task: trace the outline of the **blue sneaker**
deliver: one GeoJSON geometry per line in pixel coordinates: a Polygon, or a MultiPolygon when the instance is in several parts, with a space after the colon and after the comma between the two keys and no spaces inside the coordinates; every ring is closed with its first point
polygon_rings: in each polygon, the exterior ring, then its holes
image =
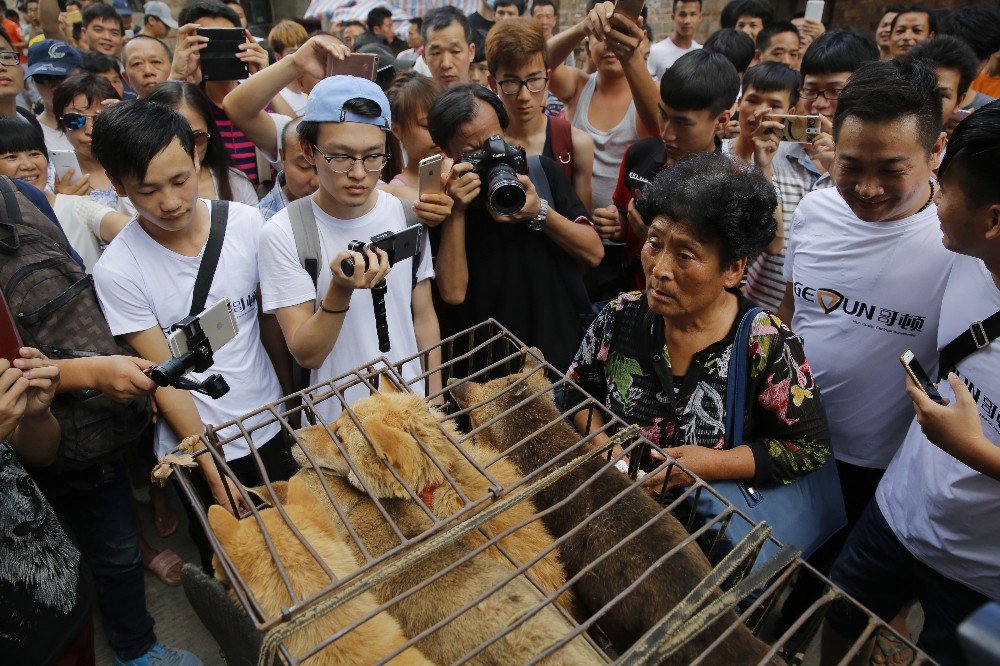
{"type": "Polygon", "coordinates": [[[191,652],[179,648],[167,647],[157,640],[146,654],[129,660],[124,660],[116,656],[114,662],[114,666],[203,666],[203,662],[191,652]]]}

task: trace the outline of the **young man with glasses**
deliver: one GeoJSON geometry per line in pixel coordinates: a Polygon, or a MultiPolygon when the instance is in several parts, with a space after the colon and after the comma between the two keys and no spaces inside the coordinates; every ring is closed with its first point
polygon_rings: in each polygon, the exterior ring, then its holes
{"type": "MultiPolygon", "coordinates": [[[[311,383],[332,379],[381,356],[395,363],[441,341],[431,295],[432,259],[425,233],[417,256],[391,269],[388,256],[380,249],[363,254],[347,250],[353,240],[368,242],[372,237],[385,232],[398,233],[408,228],[400,199],[375,188],[389,155],[385,143],[392,124],[388,99],[375,82],[356,77],[336,76],[324,79],[311,91],[305,115],[298,128],[298,137],[307,160],[316,166],[319,188],[314,195],[301,199],[272,216],[261,233],[259,260],[264,312],[275,314],[290,352],[301,367],[311,369],[311,383]],[[316,226],[319,249],[314,276],[300,263],[292,217],[316,226]],[[386,280],[385,311],[391,349],[385,353],[379,348],[372,288],[386,280]],[[346,276],[341,262],[351,257],[356,270],[346,276]]],[[[410,360],[401,370],[406,381],[440,364],[440,350],[431,354],[424,369],[419,360],[410,360]]],[[[317,406],[325,421],[335,420],[341,413],[338,400],[326,400],[317,406]]],[[[348,402],[368,393],[362,384],[347,391],[348,402]]],[[[440,389],[440,376],[431,374],[429,390],[440,389]]],[[[420,392],[423,383],[412,386],[420,392]]]]}
{"type": "Polygon", "coordinates": [[[545,115],[547,84],[549,79],[548,50],[542,29],[533,19],[517,18],[499,22],[487,35],[485,52],[489,70],[489,85],[499,96],[510,118],[510,123],[505,133],[508,141],[523,148],[527,155],[544,155],[560,164],[587,210],[591,209],[591,185],[593,165],[594,143],[587,133],[577,128],[573,128],[568,120],[545,115]]]}

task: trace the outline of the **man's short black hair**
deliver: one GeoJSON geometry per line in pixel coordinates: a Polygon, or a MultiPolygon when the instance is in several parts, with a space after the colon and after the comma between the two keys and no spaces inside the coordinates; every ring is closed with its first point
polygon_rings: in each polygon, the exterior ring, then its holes
{"type": "Polygon", "coordinates": [[[755,47],[754,40],[745,32],[731,28],[725,28],[714,33],[706,40],[702,50],[719,53],[728,59],[741,76],[753,60],[755,53],[755,47]]]}
{"type": "Polygon", "coordinates": [[[833,121],[833,129],[835,142],[845,121],[849,116],[865,122],[882,123],[909,117],[916,119],[918,141],[929,154],[938,138],[942,127],[942,107],[938,90],[936,73],[924,63],[907,60],[890,60],[864,63],[850,78],[840,94],[837,108],[833,121]]]}
{"type": "MultiPolygon", "coordinates": [[[[343,106],[344,111],[361,116],[372,118],[379,118],[382,116],[381,109],[375,101],[364,98],[353,98],[345,102],[343,106]]],[[[318,140],[319,128],[322,123],[317,121],[308,121],[304,120],[299,123],[297,131],[301,143],[310,146],[315,145],[318,140]]]]}
{"type": "Polygon", "coordinates": [[[789,21],[777,21],[765,25],[762,30],[758,33],[756,40],[756,48],[762,53],[768,49],[774,36],[781,33],[794,33],[797,40],[799,36],[798,30],[794,24],[789,21]]]}
{"type": "Polygon", "coordinates": [[[972,209],[1000,202],[1000,189],[996,188],[1000,180],[1000,100],[994,100],[966,118],[953,131],[948,143],[948,148],[937,173],[940,181],[946,174],[951,169],[972,209]]]}
{"type": "Polygon", "coordinates": [[[673,221],[688,224],[698,239],[719,245],[720,260],[725,265],[741,259],[750,259],[756,256],[774,239],[777,223],[773,217],[778,202],[774,189],[758,169],[716,153],[695,153],[680,160],[670,168],[661,171],[636,202],[636,208],[644,222],[649,226],[658,216],[665,216],[673,221]]]}
{"type": "Polygon", "coordinates": [[[120,76],[120,72],[119,65],[117,60],[105,54],[94,51],[85,51],[80,54],[82,62],[82,70],[96,74],[104,74],[110,71],[113,71],[120,76]]]}
{"type": "Polygon", "coordinates": [[[761,93],[784,92],[789,92],[790,106],[794,106],[798,103],[800,90],[802,83],[802,78],[800,74],[783,63],[775,62],[763,62],[748,69],[742,80],[742,87],[744,95],[751,86],[756,91],[761,93]]]}
{"type": "Polygon", "coordinates": [[[101,2],[93,2],[82,11],[82,27],[85,28],[91,23],[96,20],[110,20],[116,22],[120,30],[124,31],[124,24],[122,18],[112,6],[101,2]]]}
{"type": "Polygon", "coordinates": [[[178,19],[178,24],[183,25],[194,23],[203,18],[221,18],[229,21],[237,28],[241,27],[242,23],[237,13],[230,7],[223,3],[212,0],[200,0],[182,9],[178,19]]]}
{"type": "Polygon", "coordinates": [[[935,13],[929,9],[918,5],[911,5],[902,8],[893,19],[891,25],[891,30],[894,30],[899,17],[905,14],[914,13],[921,13],[926,15],[928,24],[929,33],[937,33],[937,22],[935,13]]]}
{"type": "Polygon", "coordinates": [[[702,0],[673,0],[672,5],[672,14],[677,11],[677,5],[681,3],[690,2],[696,2],[699,7],[699,12],[703,6],[702,0]]]}
{"type": "Polygon", "coordinates": [[[719,20],[722,28],[735,28],[741,16],[750,16],[760,18],[765,27],[773,20],[774,14],[773,6],[766,0],[732,0],[724,6],[719,20]]]}
{"type": "Polygon", "coordinates": [[[939,26],[938,34],[952,35],[965,41],[972,49],[980,63],[988,60],[992,54],[1000,50],[1000,9],[993,7],[964,7],[953,11],[948,16],[939,26]]]}
{"type": "Polygon", "coordinates": [[[978,74],[979,62],[971,48],[964,42],[958,38],[947,35],[938,35],[931,39],[916,45],[904,57],[909,60],[921,61],[932,68],[938,68],[951,69],[957,71],[959,75],[958,95],[957,100],[961,100],[978,74]]]}
{"type": "Polygon", "coordinates": [[[472,36],[471,31],[471,27],[467,17],[458,8],[451,6],[441,6],[424,13],[423,22],[421,26],[421,36],[425,44],[425,49],[428,41],[428,35],[432,32],[448,28],[453,23],[458,23],[464,32],[466,43],[471,43],[472,36]]]}
{"type": "Polygon", "coordinates": [[[369,11],[366,20],[368,30],[372,32],[381,26],[385,18],[392,18],[392,11],[385,7],[376,7],[369,11]]]}
{"type": "Polygon", "coordinates": [[[663,74],[660,83],[660,93],[663,104],[677,111],[707,110],[714,116],[733,106],[740,91],[740,78],[733,64],[723,54],[700,49],[684,54],[663,74]]]}
{"type": "Polygon", "coordinates": [[[501,129],[505,131],[509,124],[509,117],[499,97],[489,89],[475,83],[468,83],[451,86],[435,101],[429,110],[427,120],[429,132],[436,145],[446,150],[448,146],[461,126],[475,118],[479,109],[477,100],[485,102],[496,112],[501,129]]]}
{"type": "Polygon", "coordinates": [[[535,8],[538,7],[548,6],[553,8],[555,16],[559,17],[559,8],[558,3],[554,0],[534,0],[531,5],[531,9],[532,15],[535,8]]]}
{"type": "Polygon", "coordinates": [[[418,30],[418,32],[420,28],[423,22],[423,21],[422,17],[414,17],[410,19],[409,18],[409,23],[416,26],[418,30]]]}
{"type": "Polygon", "coordinates": [[[161,46],[168,61],[168,63],[172,60],[173,54],[169,46],[161,39],[148,35],[140,33],[131,38],[123,47],[122,54],[122,63],[127,65],[127,53],[129,45],[139,40],[150,40],[157,43],[161,46]]]}
{"type": "Polygon", "coordinates": [[[803,76],[814,76],[856,71],[862,64],[881,58],[879,49],[872,36],[850,28],[837,28],[823,33],[810,44],[803,56],[800,70],[803,76]]]}
{"type": "Polygon", "coordinates": [[[121,181],[128,177],[142,181],[145,177],[150,163],[154,158],[175,140],[179,140],[185,152],[193,159],[195,152],[194,136],[186,119],[168,106],[143,100],[130,100],[113,105],[105,110],[95,119],[92,138],[92,153],[111,178],[121,181]]]}

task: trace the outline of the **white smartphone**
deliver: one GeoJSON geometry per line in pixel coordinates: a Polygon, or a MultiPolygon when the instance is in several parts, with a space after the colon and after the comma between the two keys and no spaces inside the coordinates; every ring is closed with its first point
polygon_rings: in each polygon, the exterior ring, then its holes
{"type": "Polygon", "coordinates": [[[825,5],[824,0],[808,0],[804,14],[804,18],[809,20],[822,21],[823,14],[825,5]]]}
{"type": "Polygon", "coordinates": [[[74,169],[74,174],[70,183],[74,183],[80,179],[83,175],[75,151],[57,150],[50,150],[50,159],[55,170],[57,179],[63,178],[70,168],[74,169]]]}
{"type": "MultiPolygon", "coordinates": [[[[217,353],[220,349],[237,335],[238,327],[229,299],[222,299],[215,304],[205,309],[198,317],[198,321],[208,340],[213,353],[217,353]]],[[[189,351],[185,333],[180,330],[171,332],[167,339],[168,347],[172,357],[179,358],[189,351]]]]}
{"type": "Polygon", "coordinates": [[[429,193],[441,193],[441,174],[443,157],[441,153],[422,159],[419,164],[418,195],[429,193]]]}

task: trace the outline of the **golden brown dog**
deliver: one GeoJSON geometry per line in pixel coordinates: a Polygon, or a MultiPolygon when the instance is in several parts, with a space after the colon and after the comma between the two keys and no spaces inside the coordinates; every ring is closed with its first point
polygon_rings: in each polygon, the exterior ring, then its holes
{"type": "MultiPolygon", "coordinates": [[[[220,506],[212,505],[208,513],[210,525],[267,617],[275,616],[292,604],[292,600],[266,545],[259,524],[252,517],[241,521],[220,506]]],[[[284,508],[290,519],[321,558],[337,577],[346,576],[358,568],[354,557],[329,520],[319,501],[300,479],[293,478],[286,486],[276,484],[275,495],[286,493],[284,508]]],[[[308,663],[361,666],[376,661],[405,644],[406,640],[397,620],[382,611],[316,654],[308,663]]],[[[276,508],[260,510],[260,516],[298,599],[304,599],[330,585],[331,579],[292,531],[276,508]]],[[[300,656],[327,637],[375,609],[378,605],[371,593],[362,593],[294,632],[284,643],[292,655],[300,656]]],[[[417,648],[409,647],[388,663],[400,666],[432,666],[417,648]]]]}
{"type": "MultiPolygon", "coordinates": [[[[416,643],[425,655],[442,664],[457,661],[509,627],[543,601],[542,595],[521,575],[503,584],[512,574],[489,557],[476,556],[459,565],[430,584],[401,599],[393,601],[471,552],[467,543],[460,539],[436,550],[426,558],[409,566],[404,575],[392,577],[371,589],[379,604],[393,602],[387,609],[399,621],[405,635],[412,637],[445,620],[472,602],[471,607],[416,643]]],[[[372,499],[349,484],[345,474],[333,471],[343,466],[343,456],[322,426],[313,426],[296,432],[301,443],[292,448],[293,457],[303,468],[295,477],[304,481],[317,496],[342,533],[346,534],[346,527],[331,507],[320,477],[314,470],[303,450],[307,450],[322,472],[322,478],[371,557],[376,558],[401,545],[399,538],[372,499]]],[[[551,604],[470,659],[469,663],[503,666],[529,661],[571,632],[574,626],[551,604]]],[[[405,539],[415,538],[433,527],[433,523],[418,504],[409,499],[386,498],[379,501],[405,539]]],[[[577,637],[544,659],[542,663],[572,666],[605,662],[583,637],[577,637]]],[[[365,561],[359,547],[349,537],[345,539],[359,563],[365,561]]]]}
{"type": "MultiPolygon", "coordinates": [[[[563,543],[562,560],[571,577],[618,544],[625,543],[618,551],[588,571],[574,584],[579,600],[589,614],[595,613],[652,567],[657,559],[689,536],[677,519],[666,513],[632,540],[626,539],[659,514],[662,508],[641,490],[633,489],[563,543]]],[[[648,577],[597,621],[618,650],[625,651],[679,603],[712,569],[698,545],[691,543],[662,565],[652,569],[648,577]]],[[[507,455],[522,475],[544,466],[581,439],[572,427],[561,420],[551,392],[546,392],[477,433],[480,443],[501,454],[528,437],[530,440],[507,455]]],[[[586,485],[586,489],[543,518],[553,535],[562,536],[632,485],[628,477],[613,469],[601,472],[604,460],[592,459],[534,497],[539,509],[547,509],[566,499],[568,495],[586,485]]],[[[529,352],[522,372],[481,384],[469,381],[452,384],[451,394],[461,408],[497,398],[471,411],[470,418],[474,426],[483,424],[514,407],[529,396],[550,386],[542,370],[529,374],[540,365],[529,352]]],[[[759,663],[768,650],[741,622],[734,632],[701,663],[728,666],[759,663]]],[[[670,664],[688,664],[704,652],[717,636],[712,631],[701,633],[671,657],[670,664]]],[[[731,612],[723,620],[726,627],[739,620],[731,612]]],[[[530,350],[541,357],[537,349],[530,350]]]]}

